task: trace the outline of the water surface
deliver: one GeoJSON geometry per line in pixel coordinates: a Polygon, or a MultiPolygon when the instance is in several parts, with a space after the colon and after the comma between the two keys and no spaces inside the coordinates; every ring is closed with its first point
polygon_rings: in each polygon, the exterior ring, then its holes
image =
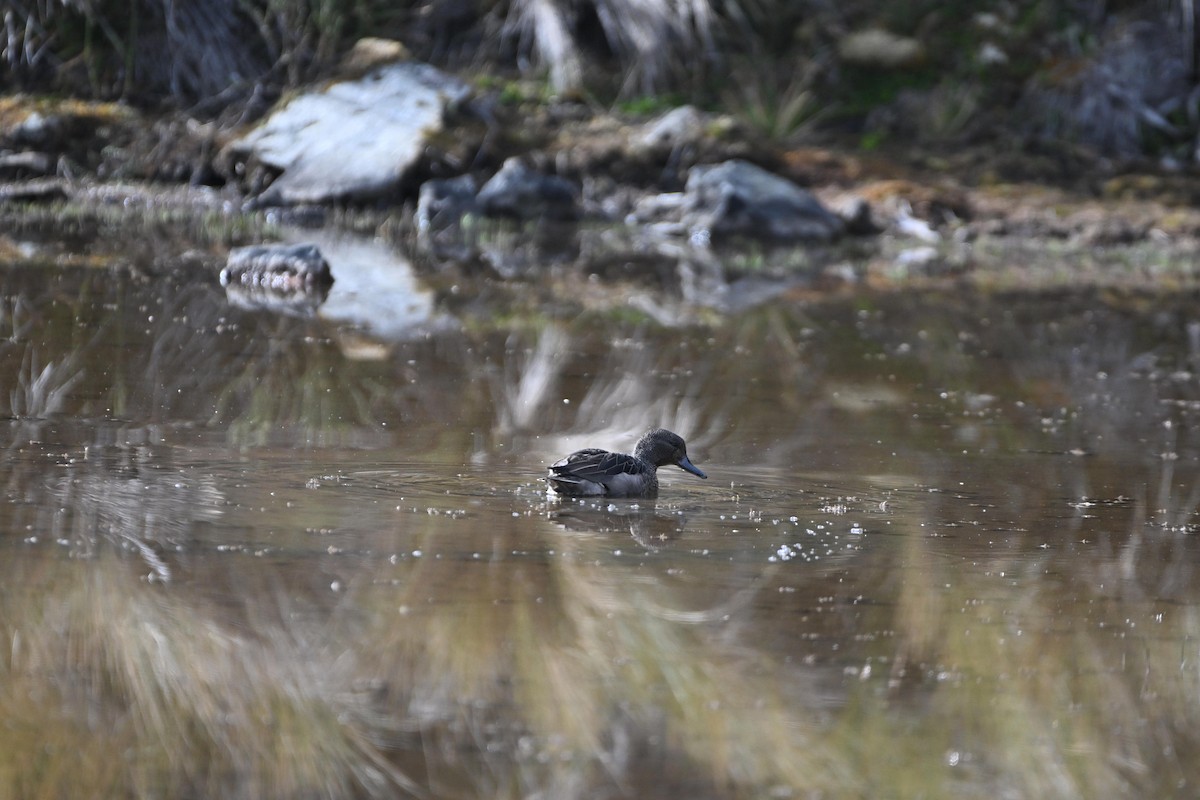
{"type": "Polygon", "coordinates": [[[1200,783],[1200,547],[1197,543],[1200,298],[1190,294],[811,291],[800,286],[734,313],[716,314],[665,288],[555,273],[554,298],[517,314],[513,295],[545,296],[547,287],[423,275],[387,246],[330,239],[336,282],[326,304],[277,305],[225,294],[212,271],[166,252],[114,267],[23,260],[0,265],[0,362],[5,388],[2,614],[5,795],[20,796],[843,797],[1190,797],[1200,783]],[[681,433],[708,481],[666,468],[657,500],[576,502],[548,498],[540,479],[546,463],[582,445],[624,449],[657,424],[681,433]]]}

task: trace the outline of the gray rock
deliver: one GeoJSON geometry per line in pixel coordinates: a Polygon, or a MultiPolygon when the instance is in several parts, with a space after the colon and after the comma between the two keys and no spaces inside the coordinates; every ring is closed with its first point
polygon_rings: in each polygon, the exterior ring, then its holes
{"type": "Polygon", "coordinates": [[[698,145],[706,138],[711,121],[693,106],[685,105],[668,112],[648,123],[631,138],[630,147],[633,152],[638,153],[677,149],[682,147],[698,145]]]}
{"type": "Polygon", "coordinates": [[[303,243],[290,245],[264,245],[236,248],[230,251],[226,264],[220,274],[221,285],[227,287],[232,285],[249,286],[283,293],[330,287],[334,282],[328,263],[314,244],[303,243]]]}
{"type": "Polygon", "coordinates": [[[392,192],[423,154],[429,137],[442,129],[445,110],[463,103],[471,93],[468,85],[426,64],[407,62],[377,68],[359,80],[339,82],[322,91],[301,95],[273,114],[258,128],[232,145],[233,153],[248,156],[282,172],[258,200],[263,204],[317,203],[343,199],[370,199],[392,192]]]}
{"type": "Polygon", "coordinates": [[[871,28],[848,33],[838,43],[838,53],[842,60],[850,64],[887,69],[911,67],[919,64],[926,58],[925,49],[920,41],[910,37],[901,36],[879,28],[871,28]]]}
{"type": "Polygon", "coordinates": [[[415,217],[418,234],[418,243],[428,252],[440,258],[462,261],[470,259],[475,252],[471,238],[464,230],[461,222],[466,215],[478,213],[479,207],[476,199],[477,183],[471,175],[467,174],[451,179],[432,179],[421,185],[415,217]]]}
{"type": "Polygon", "coordinates": [[[48,203],[66,200],[68,195],[63,181],[51,178],[7,183],[0,183],[0,204],[9,203],[48,203]]]}
{"type": "Polygon", "coordinates": [[[717,164],[692,167],[686,184],[683,220],[691,230],[717,239],[728,236],[743,236],[784,241],[828,241],[842,235],[845,226],[842,220],[823,206],[813,195],[789,181],[748,162],[736,159],[717,164]]]}
{"type": "Polygon", "coordinates": [[[0,155],[0,179],[7,179],[49,176],[53,174],[56,168],[55,160],[50,154],[36,151],[25,151],[0,155]]]}
{"type": "Polygon", "coordinates": [[[488,216],[513,218],[522,220],[543,219],[566,221],[578,219],[579,209],[575,186],[564,178],[543,174],[532,169],[517,158],[509,158],[502,167],[480,190],[476,198],[481,210],[488,216]]]}
{"type": "Polygon", "coordinates": [[[28,146],[43,147],[51,145],[59,139],[65,125],[60,117],[53,115],[47,117],[34,110],[25,119],[10,130],[8,136],[19,146],[28,146]]]}
{"type": "Polygon", "coordinates": [[[424,232],[441,229],[457,224],[464,216],[477,210],[478,206],[476,195],[478,187],[474,178],[469,173],[452,179],[431,179],[420,186],[416,214],[417,230],[424,232]]]}

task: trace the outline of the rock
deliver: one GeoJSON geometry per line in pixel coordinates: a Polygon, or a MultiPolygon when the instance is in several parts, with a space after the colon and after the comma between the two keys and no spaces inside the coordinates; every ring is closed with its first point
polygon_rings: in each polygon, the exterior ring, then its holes
{"type": "Polygon", "coordinates": [[[419,232],[443,229],[456,224],[466,215],[479,209],[476,198],[477,186],[475,179],[471,175],[467,174],[455,178],[447,179],[432,179],[422,184],[419,193],[415,218],[419,232]]]}
{"type": "Polygon", "coordinates": [[[571,221],[579,218],[579,209],[574,185],[563,178],[534,171],[518,158],[507,159],[501,168],[479,191],[476,200],[483,213],[489,216],[514,218],[521,220],[544,219],[559,221],[571,221]]]}
{"type": "Polygon", "coordinates": [[[429,138],[443,128],[444,112],[465,102],[471,92],[467,84],[424,63],[404,62],[380,67],[359,80],[337,82],[323,91],[301,95],[270,116],[264,124],[230,146],[235,156],[249,157],[282,172],[257,200],[264,205],[280,205],[377,198],[395,190],[424,154],[429,138]]]}
{"type": "Polygon", "coordinates": [[[68,196],[63,182],[57,179],[43,179],[6,183],[0,183],[0,204],[9,202],[20,203],[46,203],[66,200],[68,196]]]}
{"type": "Polygon", "coordinates": [[[23,152],[0,155],[0,179],[9,179],[35,177],[44,177],[54,174],[56,167],[56,161],[50,154],[37,151],[25,151],[23,152]]]}
{"type": "Polygon", "coordinates": [[[343,56],[338,65],[338,75],[347,78],[355,78],[362,77],[370,70],[383,65],[412,59],[411,53],[400,41],[373,37],[364,37],[355,42],[351,49],[343,56]]]}
{"type": "Polygon", "coordinates": [[[1003,66],[1009,64],[1009,58],[1007,53],[997,45],[991,42],[985,42],[978,50],[976,56],[976,60],[981,64],[985,66],[1003,66]]]}
{"type": "Polygon", "coordinates": [[[924,61],[925,53],[923,45],[915,39],[898,35],[882,29],[872,28],[849,33],[838,44],[839,55],[844,62],[861,66],[894,69],[915,66],[924,61]]]}
{"type": "Polygon", "coordinates": [[[290,245],[267,245],[236,248],[230,251],[226,264],[220,274],[220,283],[226,287],[235,285],[282,293],[304,292],[309,290],[326,289],[334,283],[329,265],[315,245],[310,243],[290,245]]]}
{"type": "Polygon", "coordinates": [[[932,244],[941,241],[941,235],[926,221],[912,215],[907,203],[903,203],[897,211],[893,223],[894,230],[900,235],[918,239],[918,240],[932,244]]]}
{"type": "Polygon", "coordinates": [[[66,126],[61,118],[57,116],[46,116],[36,111],[32,111],[20,123],[14,126],[8,133],[8,137],[19,146],[45,147],[57,141],[66,126]]]}
{"type": "Polygon", "coordinates": [[[828,241],[842,235],[845,226],[842,220],[823,206],[813,195],[787,180],[745,161],[732,160],[719,164],[693,167],[686,183],[683,220],[692,231],[708,233],[713,239],[735,235],[783,241],[828,241]]]}
{"type": "Polygon", "coordinates": [[[476,200],[477,184],[471,175],[467,174],[455,178],[447,179],[433,179],[426,182],[420,187],[415,218],[418,234],[418,243],[428,252],[440,258],[462,261],[469,260],[475,253],[472,242],[463,229],[461,223],[464,216],[478,212],[479,208],[476,200]]]}
{"type": "Polygon", "coordinates": [[[938,259],[939,255],[938,249],[930,245],[903,249],[895,256],[894,265],[902,269],[917,268],[922,268],[934,263],[938,259]]]}
{"type": "Polygon", "coordinates": [[[674,192],[647,196],[639,199],[636,203],[633,211],[626,220],[628,224],[644,224],[667,219],[678,219],[682,214],[687,197],[682,193],[674,192]]]}
{"type": "Polygon", "coordinates": [[[661,151],[673,151],[684,147],[701,145],[709,134],[707,130],[712,121],[691,105],[685,105],[672,110],[649,123],[631,137],[630,150],[634,153],[653,153],[661,151]]]}
{"type": "Polygon", "coordinates": [[[873,211],[869,202],[860,196],[851,194],[842,196],[831,202],[829,197],[824,198],[833,212],[842,219],[845,226],[845,232],[852,236],[864,236],[879,233],[882,229],[875,221],[873,211]]]}

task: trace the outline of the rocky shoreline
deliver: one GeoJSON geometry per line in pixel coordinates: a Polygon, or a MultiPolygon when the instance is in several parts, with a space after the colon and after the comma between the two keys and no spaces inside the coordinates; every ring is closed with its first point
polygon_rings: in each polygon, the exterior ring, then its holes
{"type": "Polygon", "coordinates": [[[284,100],[257,125],[222,127],[174,117],[154,118],[121,106],[9,98],[0,112],[0,218],[19,220],[58,206],[170,209],[228,216],[258,216],[302,226],[335,224],[356,216],[382,221],[436,268],[482,266],[503,279],[527,277],[552,263],[574,262],[590,275],[618,262],[624,276],[655,257],[729,275],[833,285],[866,281],[907,285],[949,279],[1002,287],[1082,284],[1139,287],[1191,285],[1200,275],[1200,212],[1193,207],[1194,179],[1189,175],[1118,170],[1114,165],[1073,154],[1034,154],[1014,169],[1011,154],[908,154],[898,157],[832,147],[786,147],[764,141],[731,118],[683,106],[640,119],[571,102],[508,104],[426,64],[386,60],[284,100]],[[1004,177],[1050,161],[1071,179],[1044,183],[1004,177]]]}

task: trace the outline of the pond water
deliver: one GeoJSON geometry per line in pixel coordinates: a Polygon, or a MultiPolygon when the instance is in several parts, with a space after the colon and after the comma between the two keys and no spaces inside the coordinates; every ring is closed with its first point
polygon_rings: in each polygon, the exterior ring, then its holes
{"type": "Polygon", "coordinates": [[[1189,293],[898,291],[793,285],[721,313],[661,281],[597,279],[558,268],[542,281],[420,272],[386,245],[311,233],[329,254],[337,283],[324,303],[284,304],[228,295],[208,266],[151,248],[117,266],[45,250],[0,264],[0,405],[7,408],[3,447],[0,773],[4,796],[369,797],[1184,797],[1200,792],[1200,297],[1189,293]],[[547,463],[583,445],[627,450],[649,426],[679,431],[708,481],[665,467],[658,500],[581,502],[548,498],[541,480],[547,463]]]}

